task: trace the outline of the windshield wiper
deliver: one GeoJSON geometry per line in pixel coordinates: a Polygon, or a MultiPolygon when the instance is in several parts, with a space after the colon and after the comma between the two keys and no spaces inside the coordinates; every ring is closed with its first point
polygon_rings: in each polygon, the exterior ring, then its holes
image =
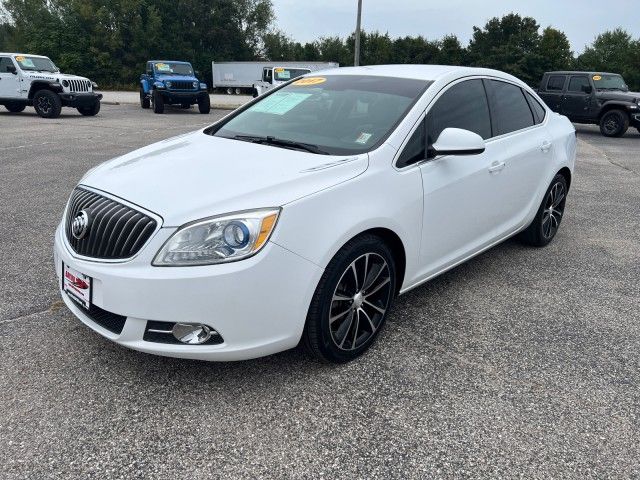
{"type": "Polygon", "coordinates": [[[262,136],[240,135],[235,135],[233,139],[266,145],[279,146],[285,148],[301,150],[316,154],[328,155],[330,154],[316,145],[307,143],[283,139],[279,139],[272,136],[262,136]]]}

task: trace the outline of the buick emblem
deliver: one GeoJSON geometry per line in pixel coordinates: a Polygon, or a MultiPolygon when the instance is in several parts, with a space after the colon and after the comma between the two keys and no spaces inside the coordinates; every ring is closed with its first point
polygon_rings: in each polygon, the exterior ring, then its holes
{"type": "Polygon", "coordinates": [[[81,210],[73,220],[71,228],[71,232],[74,238],[80,240],[85,237],[89,229],[90,223],[90,219],[89,215],[86,210],[81,210]]]}

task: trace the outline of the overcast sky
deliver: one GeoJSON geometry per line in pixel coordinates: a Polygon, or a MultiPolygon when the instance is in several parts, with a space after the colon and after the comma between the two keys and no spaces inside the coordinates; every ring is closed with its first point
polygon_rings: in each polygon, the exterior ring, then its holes
{"type": "MultiPolygon", "coordinates": [[[[363,30],[387,32],[393,37],[408,35],[422,35],[430,39],[437,39],[451,33],[456,34],[465,46],[469,40],[474,26],[483,26],[489,18],[514,12],[524,16],[533,16],[542,27],[552,26],[566,33],[574,51],[581,52],[586,44],[591,43],[597,34],[609,29],[623,27],[636,38],[640,37],[640,0],[437,0],[363,0],[363,30]]],[[[357,0],[272,0],[277,18],[277,26],[296,41],[307,42],[323,36],[337,35],[345,36],[355,31],[357,0]]]]}

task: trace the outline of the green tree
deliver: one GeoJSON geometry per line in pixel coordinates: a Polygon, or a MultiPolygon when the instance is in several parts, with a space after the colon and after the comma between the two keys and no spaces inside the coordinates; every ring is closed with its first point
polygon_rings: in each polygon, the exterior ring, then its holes
{"type": "Polygon", "coordinates": [[[540,39],[539,26],[535,19],[530,17],[523,17],[513,13],[500,18],[494,18],[488,21],[484,28],[473,27],[474,32],[469,47],[469,54],[472,65],[503,70],[520,78],[531,85],[535,84],[539,81],[541,60],[539,52],[540,39]]]}
{"type": "Polygon", "coordinates": [[[631,88],[640,91],[640,39],[634,40],[630,34],[622,29],[617,29],[605,32],[597,36],[592,45],[588,46],[585,50],[577,59],[576,63],[579,69],[602,71],[622,74],[631,88]]]}
{"type": "Polygon", "coordinates": [[[541,74],[547,71],[561,70],[570,68],[573,62],[573,55],[568,38],[564,33],[551,27],[544,28],[544,30],[540,39],[539,48],[540,63],[539,68],[541,74]]]}

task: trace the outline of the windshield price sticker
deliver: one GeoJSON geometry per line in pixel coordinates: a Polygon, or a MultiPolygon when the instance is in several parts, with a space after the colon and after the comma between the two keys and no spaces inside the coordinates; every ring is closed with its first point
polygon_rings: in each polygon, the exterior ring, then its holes
{"type": "Polygon", "coordinates": [[[373,135],[370,133],[362,132],[359,136],[355,141],[356,143],[364,145],[365,144],[370,140],[373,135]]]}
{"type": "Polygon", "coordinates": [[[297,93],[289,93],[280,92],[273,94],[263,100],[250,109],[251,112],[268,113],[278,115],[283,115],[294,108],[309,97],[311,96],[311,94],[297,93]]]}
{"type": "Polygon", "coordinates": [[[323,77],[310,77],[306,78],[303,78],[292,83],[294,84],[291,85],[302,86],[311,86],[320,84],[324,83],[328,80],[327,79],[323,77]]]}
{"type": "Polygon", "coordinates": [[[593,78],[594,81],[598,81],[602,80],[602,76],[598,75],[594,75],[593,78]]]}
{"type": "Polygon", "coordinates": [[[171,71],[170,65],[162,63],[157,63],[156,65],[156,69],[160,71],[171,71]]]}
{"type": "Polygon", "coordinates": [[[26,59],[25,58],[24,56],[17,56],[15,57],[16,61],[21,62],[22,62],[26,59]]]}

